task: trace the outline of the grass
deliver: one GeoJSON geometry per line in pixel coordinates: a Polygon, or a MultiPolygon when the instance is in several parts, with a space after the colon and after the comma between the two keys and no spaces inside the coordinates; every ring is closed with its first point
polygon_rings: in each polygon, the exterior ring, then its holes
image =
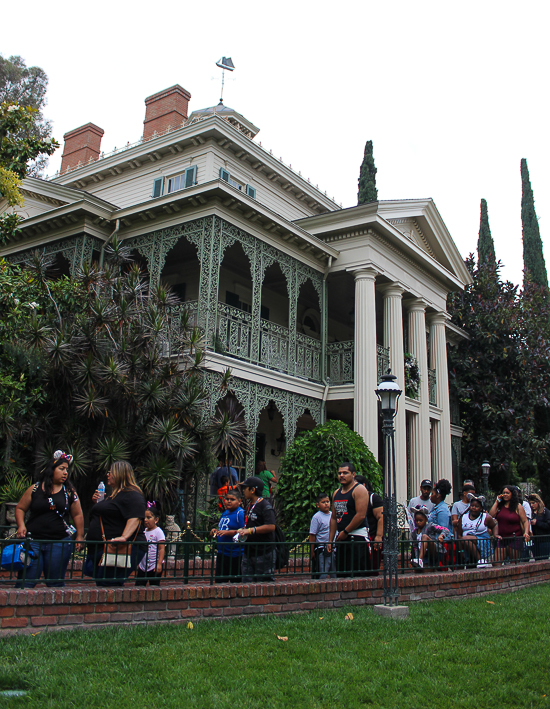
{"type": "Polygon", "coordinates": [[[28,689],[27,697],[0,699],[0,707],[107,709],[283,709],[352,709],[366,707],[385,709],[490,709],[550,707],[550,665],[548,648],[550,605],[550,583],[512,593],[411,605],[408,620],[392,620],[376,617],[370,607],[357,607],[278,618],[274,617],[195,622],[193,629],[174,625],[50,633],[4,638],[0,645],[0,690],[28,689]],[[352,620],[344,619],[348,611],[354,615],[352,620]]]}

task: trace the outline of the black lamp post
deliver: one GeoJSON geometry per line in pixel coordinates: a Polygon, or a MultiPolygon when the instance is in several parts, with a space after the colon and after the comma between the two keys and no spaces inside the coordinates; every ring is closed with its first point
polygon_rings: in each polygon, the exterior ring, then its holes
{"type": "Polygon", "coordinates": [[[399,592],[398,583],[398,561],[396,479],[394,428],[394,419],[396,415],[398,406],[398,399],[402,392],[397,385],[395,377],[388,368],[388,373],[382,376],[381,380],[375,392],[379,400],[383,421],[382,431],[384,435],[385,452],[384,497],[383,503],[384,525],[384,546],[383,550],[384,568],[384,605],[392,607],[398,605],[399,592]]]}

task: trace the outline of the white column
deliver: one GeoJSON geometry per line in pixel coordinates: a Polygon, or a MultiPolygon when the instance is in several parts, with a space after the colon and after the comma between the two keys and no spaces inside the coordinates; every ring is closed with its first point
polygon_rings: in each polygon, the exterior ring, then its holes
{"type": "Polygon", "coordinates": [[[375,281],[377,273],[373,268],[365,268],[355,272],[355,326],[354,379],[354,428],[363,438],[373,455],[378,459],[378,410],[375,392],[377,385],[376,309],[375,304],[375,281]]]}
{"type": "Polygon", "coordinates": [[[449,317],[446,312],[439,312],[429,316],[431,349],[432,360],[431,364],[436,373],[436,406],[441,409],[441,418],[434,430],[433,440],[434,450],[434,477],[452,479],[452,462],[450,409],[447,358],[445,324],[449,317]]]}
{"type": "Polygon", "coordinates": [[[397,282],[379,286],[379,291],[383,293],[384,299],[384,330],[383,337],[384,347],[389,349],[391,371],[397,378],[397,384],[403,393],[398,407],[398,412],[394,421],[395,431],[396,479],[397,486],[396,493],[398,501],[402,502],[406,499],[407,491],[406,434],[405,395],[403,329],[402,304],[403,289],[397,282]]]}
{"type": "Polygon", "coordinates": [[[418,490],[422,479],[431,478],[430,423],[429,402],[428,363],[425,310],[427,304],[421,299],[415,299],[408,302],[408,321],[410,354],[414,356],[418,363],[420,378],[420,409],[417,424],[411,430],[411,486],[414,492],[418,490]]]}

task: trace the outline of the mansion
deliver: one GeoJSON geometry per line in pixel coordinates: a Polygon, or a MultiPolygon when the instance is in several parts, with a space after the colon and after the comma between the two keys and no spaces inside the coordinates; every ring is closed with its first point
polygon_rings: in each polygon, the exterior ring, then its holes
{"type": "MultiPolygon", "coordinates": [[[[231,368],[233,393],[242,405],[257,459],[265,459],[269,468],[277,470],[280,455],[297,434],[329,419],[341,419],[361,435],[376,458],[383,450],[375,388],[389,366],[403,392],[396,420],[397,497],[400,502],[417,493],[421,479],[447,477],[457,486],[462,428],[449,396],[447,350],[465,335],[448,320],[446,297],[471,281],[465,265],[432,199],[379,201],[344,209],[257,142],[258,128],[242,115],[224,105],[188,112],[190,94],[178,84],[147,98],[143,136],[139,141],[105,155],[101,150],[102,129],[91,123],[65,134],[61,171],[49,180],[26,178],[20,239],[0,248],[0,256],[19,264],[36,248],[57,256],[58,269],[70,275],[85,261],[97,260],[114,234],[129,247],[152,281],[170,285],[193,320],[204,329],[207,343],[207,380],[213,414],[223,371],[231,368]],[[419,385],[405,394],[405,364],[418,364],[419,385]]],[[[253,470],[254,456],[248,456],[247,473],[253,470]]]]}

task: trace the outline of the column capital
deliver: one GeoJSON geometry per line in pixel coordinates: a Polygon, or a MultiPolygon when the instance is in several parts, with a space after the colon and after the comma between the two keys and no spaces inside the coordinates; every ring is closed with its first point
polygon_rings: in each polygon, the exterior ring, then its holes
{"type": "Polygon", "coordinates": [[[375,281],[376,277],[380,275],[378,270],[370,266],[362,267],[353,270],[352,273],[356,282],[360,280],[364,280],[375,281]]]}
{"type": "Polygon", "coordinates": [[[437,311],[439,312],[428,313],[427,317],[430,324],[440,324],[444,325],[451,320],[451,316],[445,311],[437,311]]]}
{"type": "Polygon", "coordinates": [[[405,302],[406,307],[409,312],[425,312],[428,305],[427,301],[426,301],[421,298],[414,298],[405,302]]]}
{"type": "Polygon", "coordinates": [[[401,298],[403,293],[404,293],[405,289],[399,282],[392,282],[390,283],[386,283],[378,286],[378,291],[382,293],[386,297],[397,297],[401,298]]]}

